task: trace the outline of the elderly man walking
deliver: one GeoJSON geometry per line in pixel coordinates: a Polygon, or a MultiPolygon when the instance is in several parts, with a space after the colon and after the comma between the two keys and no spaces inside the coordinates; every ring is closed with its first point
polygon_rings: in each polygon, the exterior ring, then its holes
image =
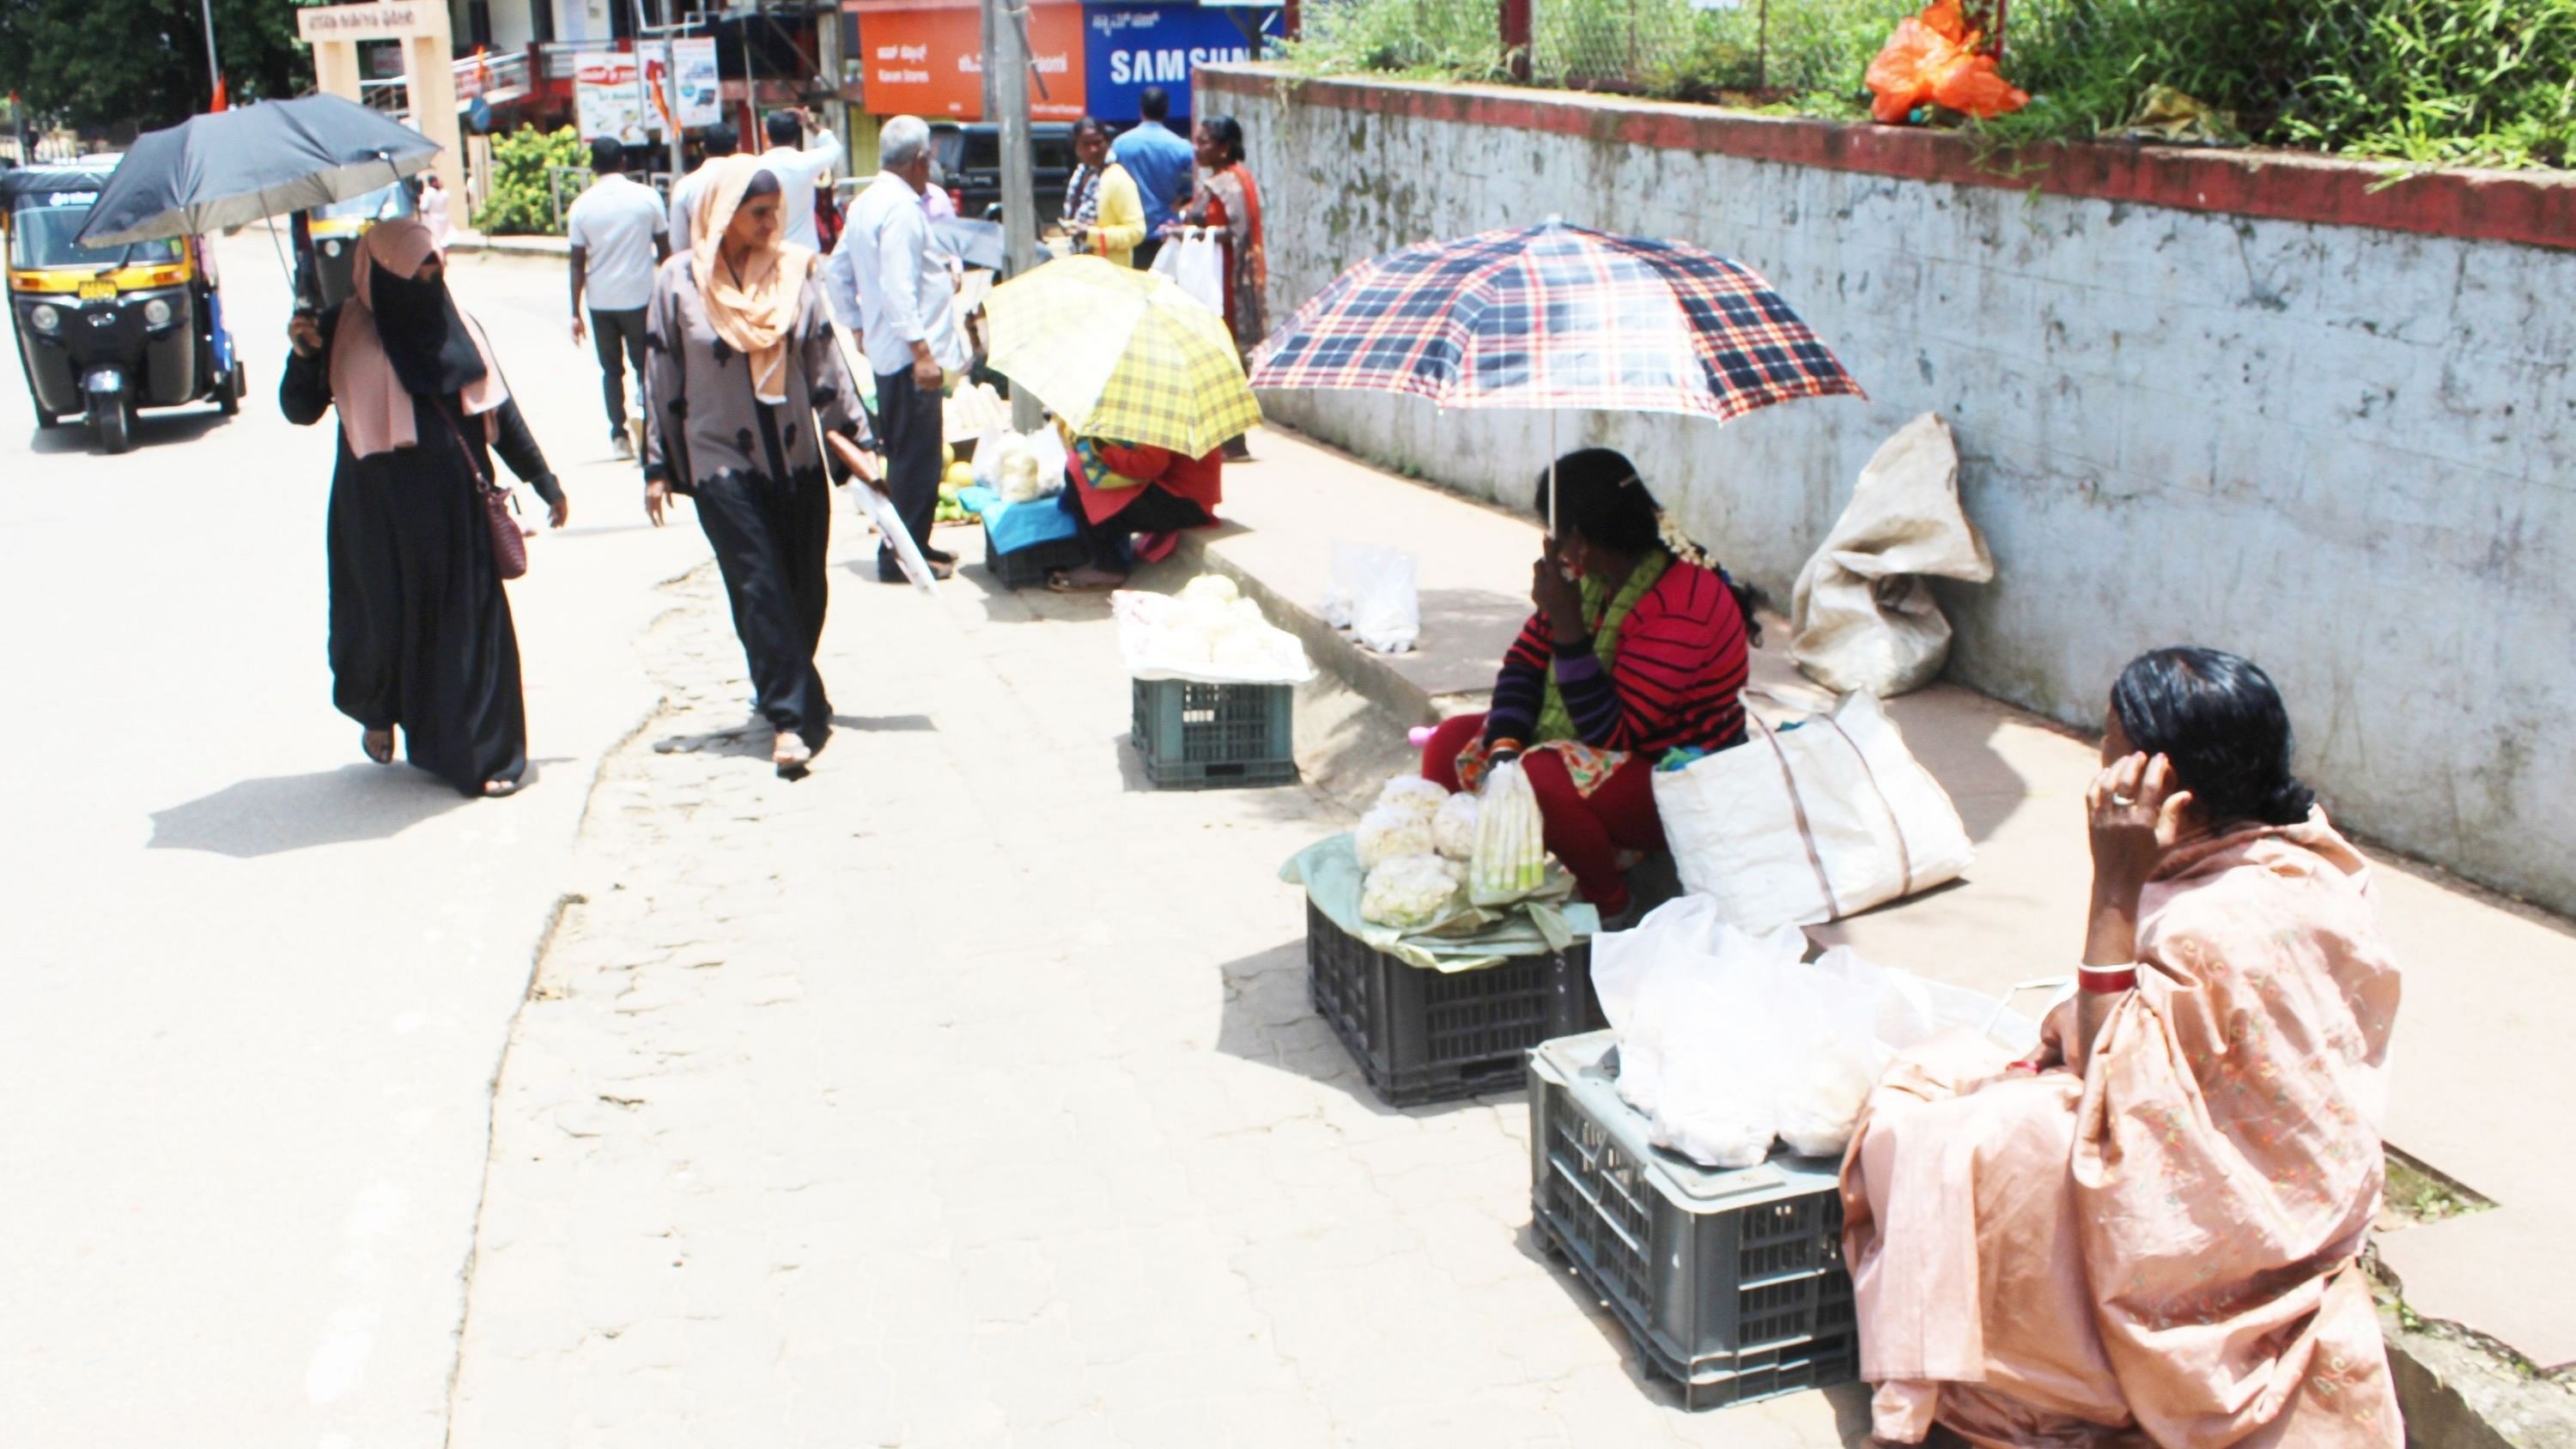
{"type": "MultiPolygon", "coordinates": [[[[945,262],[934,253],[932,229],[923,202],[932,167],[930,131],[921,118],[901,115],[884,124],[879,141],[881,172],[853,202],[826,272],[827,290],[840,317],[855,318],[870,369],[876,375],[879,433],[887,449],[886,486],[914,543],[942,578],[953,572],[954,556],[931,546],[930,535],[938,499],[945,371],[963,369],[972,357],[956,318],[954,284],[945,262]]],[[[880,547],[878,577],[899,584],[904,577],[890,549],[880,547]]]]}

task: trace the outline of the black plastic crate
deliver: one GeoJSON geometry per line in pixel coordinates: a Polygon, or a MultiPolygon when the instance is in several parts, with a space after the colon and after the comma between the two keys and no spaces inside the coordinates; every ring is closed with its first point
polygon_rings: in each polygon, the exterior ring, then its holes
{"type": "Polygon", "coordinates": [[[1030,545],[1009,553],[997,552],[989,527],[985,526],[983,532],[986,566],[1005,587],[1012,589],[1044,586],[1051,571],[1079,567],[1087,558],[1079,538],[1066,538],[1030,545]]]}
{"type": "Polygon", "coordinates": [[[1294,685],[1214,683],[1168,680],[1133,680],[1133,718],[1131,738],[1140,755],[1148,781],[1155,787],[1184,789],[1263,786],[1291,783],[1298,778],[1293,752],[1294,685]]]}
{"type": "Polygon", "coordinates": [[[1613,1034],[1605,1031],[1546,1044],[1528,1056],[1534,1219],[1543,1242],[1563,1257],[1627,1330],[1652,1369],[1679,1384],[1686,1407],[1697,1410],[1855,1381],[1860,1370],[1851,1281],[1841,1259],[1842,1212],[1837,1161],[1783,1157],[1740,1171],[1713,1170],[1650,1146],[1646,1119],[1617,1096],[1613,1034]]]}
{"type": "Polygon", "coordinates": [[[1527,1051],[1550,1038],[1596,1030],[1605,1024],[1590,980],[1590,944],[1580,941],[1562,952],[1519,958],[1481,969],[1450,974],[1418,967],[1374,950],[1336,925],[1309,899],[1307,937],[1311,1001],[1356,1061],[1372,1089],[1389,1105],[1412,1105],[1512,1090],[1522,1084],[1527,1051]]]}

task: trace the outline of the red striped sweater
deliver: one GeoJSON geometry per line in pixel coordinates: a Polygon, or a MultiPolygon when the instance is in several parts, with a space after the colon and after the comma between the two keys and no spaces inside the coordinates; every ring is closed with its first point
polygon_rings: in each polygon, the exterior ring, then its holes
{"type": "Polygon", "coordinates": [[[1620,630],[1613,666],[1603,671],[1587,640],[1579,649],[1560,654],[1545,618],[1533,614],[1508,652],[1497,681],[1485,738],[1528,739],[1543,701],[1544,672],[1552,666],[1581,741],[1600,748],[1635,751],[1652,760],[1673,748],[1689,746],[1715,750],[1741,742],[1745,726],[1740,695],[1749,674],[1749,640],[1737,599],[1721,578],[1710,570],[1676,561],[1639,601],[1620,630]]]}

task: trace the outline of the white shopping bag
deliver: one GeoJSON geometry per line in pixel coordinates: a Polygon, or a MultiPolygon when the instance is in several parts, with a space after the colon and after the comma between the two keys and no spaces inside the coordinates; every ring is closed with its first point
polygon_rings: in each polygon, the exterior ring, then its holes
{"type": "Polygon", "coordinates": [[[1189,229],[1170,237],[1158,253],[1151,270],[1170,278],[1194,299],[1222,316],[1224,309],[1224,266],[1221,245],[1210,230],[1189,229]]]}
{"type": "Polygon", "coordinates": [[[1335,628],[1348,628],[1357,642],[1375,652],[1389,654],[1410,652],[1420,639],[1420,616],[1414,555],[1394,548],[1336,542],[1333,546],[1327,595],[1323,602],[1323,617],[1335,628]]]}
{"type": "Polygon", "coordinates": [[[1750,931],[1833,921],[1958,877],[1975,858],[1963,825],[1947,795],[1910,753],[1874,694],[1849,694],[1830,712],[1775,730],[1747,711],[1749,738],[1739,746],[1651,776],[1655,800],[1685,891],[1714,899],[1722,918],[1750,931]]]}

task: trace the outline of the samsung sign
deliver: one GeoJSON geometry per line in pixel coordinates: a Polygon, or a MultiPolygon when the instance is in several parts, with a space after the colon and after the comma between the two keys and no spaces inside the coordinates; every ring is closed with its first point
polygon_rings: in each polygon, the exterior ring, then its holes
{"type": "Polygon", "coordinates": [[[1087,98],[1092,115],[1121,123],[1138,119],[1137,95],[1148,86],[1161,86],[1171,94],[1173,116],[1195,115],[1190,93],[1191,78],[1197,66],[1252,59],[1252,48],[1235,17],[1258,15],[1268,36],[1279,34],[1279,10],[1238,11],[1189,5],[1092,5],[1084,6],[1087,98]]]}

